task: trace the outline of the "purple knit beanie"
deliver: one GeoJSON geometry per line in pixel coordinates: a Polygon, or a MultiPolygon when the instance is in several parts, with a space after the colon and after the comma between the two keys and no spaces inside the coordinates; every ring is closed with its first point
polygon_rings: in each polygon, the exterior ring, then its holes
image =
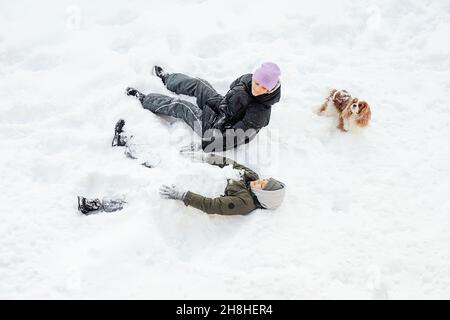
{"type": "Polygon", "coordinates": [[[265,62],[267,63],[263,63],[254,73],[253,76],[253,80],[254,80],[258,82],[269,90],[270,90],[274,89],[278,82],[281,74],[280,68],[274,63],[270,62],[265,62]]]}

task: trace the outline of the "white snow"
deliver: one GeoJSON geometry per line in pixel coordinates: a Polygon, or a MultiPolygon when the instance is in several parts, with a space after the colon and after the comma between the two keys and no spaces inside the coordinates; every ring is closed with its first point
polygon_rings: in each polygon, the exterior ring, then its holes
{"type": "Polygon", "coordinates": [[[450,0],[322,1],[218,1],[184,0],[111,2],[107,1],[44,1],[0,1],[0,299],[30,298],[251,299],[357,298],[362,299],[450,299],[450,35],[450,0]],[[270,126],[259,134],[260,138],[274,136],[271,155],[246,162],[265,176],[275,176],[288,185],[285,203],[276,211],[257,211],[245,217],[208,216],[179,202],[160,199],[156,191],[162,183],[172,183],[209,196],[221,194],[227,179],[237,173],[180,158],[177,149],[191,140],[189,128],[179,121],[171,124],[140,108],[137,101],[124,95],[125,86],[134,86],[146,92],[169,93],[149,71],[154,64],[207,79],[223,94],[234,79],[266,61],[276,61],[282,69],[282,101],[273,108],[270,126]],[[371,126],[357,133],[342,133],[335,129],[338,119],[315,114],[330,87],[346,89],[372,106],[371,126]],[[114,123],[123,116],[129,128],[163,160],[158,168],[148,170],[110,146],[114,123]],[[121,213],[84,216],[77,211],[76,195],[92,196],[126,194],[130,203],[121,213]]]}

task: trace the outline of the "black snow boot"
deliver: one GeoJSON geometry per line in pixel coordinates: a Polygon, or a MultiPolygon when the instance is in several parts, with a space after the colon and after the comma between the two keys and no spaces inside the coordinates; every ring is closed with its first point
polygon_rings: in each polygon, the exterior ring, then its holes
{"type": "Polygon", "coordinates": [[[119,119],[121,120],[118,120],[115,126],[115,130],[114,137],[112,141],[112,146],[126,146],[126,140],[124,136],[122,135],[123,131],[123,128],[125,124],[125,122],[123,119],[119,119]]]}
{"type": "Polygon", "coordinates": [[[89,199],[79,196],[78,197],[78,210],[87,215],[89,212],[98,210],[103,209],[103,207],[102,202],[98,199],[89,199]]]}
{"type": "Polygon", "coordinates": [[[126,90],[126,94],[129,96],[133,96],[137,98],[141,103],[145,97],[145,95],[144,94],[140,92],[136,89],[129,87],[127,87],[126,90]]]}
{"type": "Polygon", "coordinates": [[[162,80],[163,84],[166,85],[167,76],[170,74],[166,73],[162,67],[155,65],[152,70],[153,75],[157,76],[158,77],[162,80]]]}

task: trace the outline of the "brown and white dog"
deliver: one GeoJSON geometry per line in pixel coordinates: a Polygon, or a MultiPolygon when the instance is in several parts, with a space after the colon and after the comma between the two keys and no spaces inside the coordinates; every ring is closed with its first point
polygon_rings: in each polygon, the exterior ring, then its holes
{"type": "Polygon", "coordinates": [[[327,109],[330,102],[334,105],[339,115],[339,123],[337,127],[339,130],[346,132],[353,126],[360,127],[366,127],[371,119],[371,111],[368,103],[352,97],[346,90],[340,90],[332,89],[329,96],[326,100],[322,105],[319,111],[319,114],[323,114],[327,109]]]}

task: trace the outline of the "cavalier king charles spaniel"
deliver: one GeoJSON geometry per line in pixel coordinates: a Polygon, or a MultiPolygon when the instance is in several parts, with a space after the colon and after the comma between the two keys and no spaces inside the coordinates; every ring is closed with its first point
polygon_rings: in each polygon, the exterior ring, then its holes
{"type": "Polygon", "coordinates": [[[360,127],[366,127],[371,119],[371,111],[368,103],[352,97],[346,90],[340,90],[332,89],[329,96],[326,100],[322,105],[319,111],[319,114],[323,114],[327,109],[331,101],[339,115],[339,123],[337,127],[339,130],[346,132],[353,126],[360,127]]]}

